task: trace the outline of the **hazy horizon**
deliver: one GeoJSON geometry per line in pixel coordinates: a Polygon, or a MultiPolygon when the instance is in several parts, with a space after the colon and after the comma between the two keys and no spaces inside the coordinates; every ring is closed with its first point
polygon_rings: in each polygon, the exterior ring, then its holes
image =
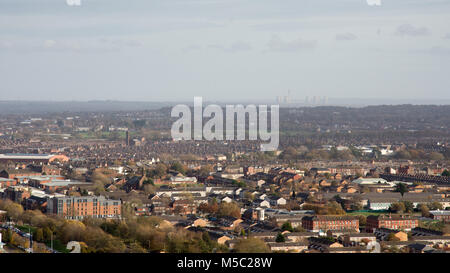
{"type": "MultiPolygon", "coordinates": [[[[89,112],[127,112],[153,110],[172,107],[178,104],[186,104],[193,107],[193,101],[163,101],[159,102],[153,101],[121,101],[103,100],[81,101],[4,101],[0,100],[0,115],[15,115],[19,114],[36,115],[47,113],[66,113],[89,112]]],[[[383,101],[375,101],[376,103],[362,103],[365,101],[354,101],[344,100],[339,103],[330,99],[331,103],[327,105],[315,104],[300,104],[296,103],[290,104],[280,104],[280,108],[297,108],[334,107],[354,108],[375,107],[393,107],[409,105],[412,107],[443,107],[448,108],[450,105],[450,101],[437,103],[383,103],[383,101]]],[[[217,104],[223,107],[227,104],[233,104],[231,105],[242,104],[247,105],[251,104],[256,105],[273,105],[278,103],[271,101],[225,101],[224,102],[203,100],[203,107],[212,104],[217,104]]]]}

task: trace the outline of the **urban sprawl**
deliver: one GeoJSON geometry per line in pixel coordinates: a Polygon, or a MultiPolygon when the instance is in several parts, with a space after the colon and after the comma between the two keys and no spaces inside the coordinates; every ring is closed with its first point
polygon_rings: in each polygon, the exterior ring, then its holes
{"type": "Polygon", "coordinates": [[[450,250],[450,106],[425,106],[400,105],[396,106],[373,106],[356,108],[327,106],[309,107],[281,107],[280,112],[280,143],[278,151],[260,152],[261,141],[241,141],[171,140],[170,129],[174,119],[170,117],[170,108],[141,111],[117,111],[45,112],[0,115],[0,253],[58,253],[72,251],[66,247],[69,242],[79,242],[81,253],[121,252],[134,253],[262,253],[266,252],[325,253],[442,253],[450,250]]]}

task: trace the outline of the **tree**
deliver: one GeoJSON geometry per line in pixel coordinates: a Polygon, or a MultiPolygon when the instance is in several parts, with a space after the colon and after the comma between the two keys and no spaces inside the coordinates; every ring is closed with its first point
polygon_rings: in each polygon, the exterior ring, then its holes
{"type": "Polygon", "coordinates": [[[12,237],[13,233],[12,230],[8,229],[9,230],[2,230],[2,241],[5,243],[10,243],[10,241],[12,237]]]}
{"type": "Polygon", "coordinates": [[[357,210],[355,211],[361,210],[363,209],[363,205],[362,204],[358,202],[353,202],[355,203],[352,203],[350,207],[352,211],[353,210],[357,210]]]}
{"type": "Polygon", "coordinates": [[[294,228],[294,232],[306,232],[308,231],[304,228],[300,226],[298,226],[294,228]]]}
{"type": "Polygon", "coordinates": [[[428,206],[430,210],[441,210],[443,209],[443,205],[439,202],[435,202],[437,201],[429,203],[426,205],[428,206]]]}
{"type": "Polygon", "coordinates": [[[145,193],[148,194],[154,194],[156,190],[156,187],[154,185],[150,184],[147,184],[143,186],[144,190],[145,193]]]}
{"type": "Polygon", "coordinates": [[[370,188],[367,186],[363,185],[363,187],[362,185],[360,191],[363,193],[369,193],[370,192],[370,188]]]}
{"type": "Polygon", "coordinates": [[[241,229],[240,235],[243,236],[245,236],[246,235],[245,230],[246,229],[241,229]]]}
{"type": "Polygon", "coordinates": [[[233,180],[232,184],[237,187],[244,188],[247,186],[245,182],[236,180],[233,180]]]}
{"type": "Polygon", "coordinates": [[[327,208],[327,214],[334,215],[336,215],[345,214],[345,212],[341,205],[341,204],[335,201],[331,201],[333,202],[328,203],[327,208]]]}
{"type": "Polygon", "coordinates": [[[30,243],[28,239],[23,239],[25,240],[21,240],[21,241],[23,248],[28,249],[30,247],[30,243]]]}
{"type": "Polygon", "coordinates": [[[293,200],[289,200],[285,206],[286,209],[290,211],[295,210],[300,210],[301,208],[300,204],[297,202],[293,200]]]}
{"type": "Polygon", "coordinates": [[[295,148],[291,147],[287,147],[280,155],[280,158],[283,159],[289,160],[296,159],[298,155],[298,153],[295,148]]]}
{"type": "Polygon", "coordinates": [[[220,203],[217,214],[219,215],[217,216],[230,216],[236,218],[240,218],[241,216],[240,209],[238,205],[235,203],[233,202],[229,203],[224,202],[220,203]]]}
{"type": "Polygon", "coordinates": [[[444,235],[450,235],[450,224],[445,224],[443,228],[442,229],[442,233],[443,231],[444,235]]]}
{"type": "Polygon", "coordinates": [[[400,213],[404,212],[406,210],[405,205],[403,202],[398,202],[396,203],[392,203],[391,207],[390,205],[390,210],[395,212],[400,213]]]}
{"type": "Polygon", "coordinates": [[[173,162],[175,163],[172,163],[170,167],[171,169],[180,173],[184,174],[186,173],[186,169],[182,164],[178,162],[173,162]]]}
{"type": "Polygon", "coordinates": [[[105,185],[111,182],[111,179],[106,176],[106,175],[99,170],[95,170],[93,173],[91,178],[94,184],[97,183],[104,185],[105,185]]]}
{"type": "Polygon", "coordinates": [[[74,236],[69,240],[81,241],[85,242],[88,247],[92,252],[101,253],[111,253],[124,252],[126,247],[124,243],[118,238],[114,237],[109,234],[105,233],[100,227],[87,226],[76,231],[80,231],[80,238],[78,239],[73,238],[76,234],[72,233],[71,236],[74,236]]]}
{"type": "Polygon", "coordinates": [[[281,229],[284,231],[286,231],[293,232],[294,230],[291,223],[288,221],[287,221],[282,225],[281,229]]]}
{"type": "Polygon", "coordinates": [[[213,167],[210,165],[204,165],[203,167],[202,165],[198,172],[200,176],[207,176],[213,171],[213,167]]]}
{"type": "Polygon", "coordinates": [[[34,239],[39,242],[40,242],[44,241],[44,237],[43,230],[42,228],[37,228],[35,232],[34,239]]]}
{"type": "Polygon", "coordinates": [[[166,165],[165,164],[159,163],[159,165],[158,163],[154,169],[150,171],[149,176],[155,178],[161,178],[161,177],[166,175],[168,169],[166,165]]]}
{"type": "Polygon", "coordinates": [[[394,192],[399,192],[403,198],[404,193],[407,193],[409,191],[407,185],[403,183],[397,183],[395,187],[394,192]]]}
{"type": "Polygon", "coordinates": [[[124,252],[129,253],[147,253],[146,249],[141,246],[138,242],[132,242],[128,247],[126,251],[124,252]]]}
{"type": "Polygon", "coordinates": [[[446,171],[445,169],[442,173],[442,176],[450,176],[450,171],[446,169],[446,171]]]}
{"type": "Polygon", "coordinates": [[[86,228],[84,224],[81,222],[73,220],[67,220],[60,229],[59,231],[60,237],[64,243],[66,243],[70,241],[83,241],[83,232],[84,234],[86,228]]]}
{"type": "Polygon", "coordinates": [[[95,196],[96,195],[102,195],[106,192],[105,187],[103,183],[99,181],[97,181],[93,183],[94,189],[95,196]]]}
{"type": "Polygon", "coordinates": [[[22,215],[24,211],[22,206],[20,204],[12,202],[13,201],[8,200],[4,202],[2,206],[5,211],[7,211],[7,216],[16,221],[19,220],[20,216],[22,215]]]}
{"type": "Polygon", "coordinates": [[[359,226],[365,226],[367,221],[367,220],[366,216],[362,215],[358,215],[359,222],[359,226]]]}
{"type": "Polygon", "coordinates": [[[282,243],[286,241],[285,236],[281,233],[280,232],[277,234],[276,241],[278,243],[282,243]]]}
{"type": "Polygon", "coordinates": [[[409,152],[405,150],[400,150],[402,151],[398,151],[394,156],[395,158],[400,159],[411,159],[411,155],[410,152],[409,152]]]}
{"type": "Polygon", "coordinates": [[[139,129],[143,128],[146,124],[146,120],[141,120],[137,119],[139,120],[134,120],[133,123],[134,127],[138,129],[139,129]]]}
{"type": "Polygon", "coordinates": [[[48,227],[45,227],[43,230],[43,234],[44,238],[46,241],[50,241],[52,238],[52,234],[53,234],[52,230],[48,227]]]}
{"type": "Polygon", "coordinates": [[[12,233],[10,239],[9,238],[9,242],[11,245],[18,246],[20,243],[20,239],[19,235],[15,234],[17,233],[12,233]]]}
{"type": "Polygon", "coordinates": [[[143,181],[143,185],[154,185],[154,183],[153,179],[149,178],[148,178],[143,181]]]}
{"type": "Polygon", "coordinates": [[[244,198],[249,201],[253,201],[255,198],[255,197],[252,193],[248,192],[245,192],[244,194],[244,198]]]}
{"type": "Polygon", "coordinates": [[[401,240],[399,238],[395,236],[395,233],[390,233],[387,238],[388,241],[397,241],[401,240]]]}
{"type": "Polygon", "coordinates": [[[419,208],[423,217],[429,217],[430,215],[430,211],[427,205],[423,204],[419,204],[419,208]]]}
{"type": "Polygon", "coordinates": [[[234,247],[234,251],[238,253],[266,253],[270,252],[269,248],[268,247],[265,243],[265,242],[257,238],[251,237],[244,239],[239,239],[237,243],[236,243],[234,247]]]}
{"type": "Polygon", "coordinates": [[[199,206],[199,210],[205,213],[213,214],[217,213],[219,207],[218,206],[217,201],[216,203],[214,199],[213,201],[212,201],[208,203],[201,203],[199,206]]]}
{"type": "Polygon", "coordinates": [[[412,202],[408,201],[403,201],[402,203],[404,204],[405,210],[403,211],[410,213],[414,211],[414,206],[412,202]]]}
{"type": "Polygon", "coordinates": [[[429,159],[431,160],[440,161],[445,159],[444,155],[438,152],[433,152],[429,155],[429,159]]]}

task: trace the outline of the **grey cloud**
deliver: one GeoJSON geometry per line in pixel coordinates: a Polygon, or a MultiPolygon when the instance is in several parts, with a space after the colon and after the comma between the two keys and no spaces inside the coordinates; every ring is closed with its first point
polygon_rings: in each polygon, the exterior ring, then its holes
{"type": "Polygon", "coordinates": [[[208,45],[208,48],[213,49],[223,49],[224,47],[220,45],[214,44],[210,44],[212,45],[208,45]]]}
{"type": "Polygon", "coordinates": [[[292,52],[301,50],[306,49],[312,49],[317,47],[317,41],[313,40],[305,40],[301,38],[296,39],[291,41],[284,41],[277,35],[273,35],[270,41],[269,40],[268,46],[271,51],[286,52],[292,52]]]}
{"type": "Polygon", "coordinates": [[[239,41],[231,45],[230,49],[232,52],[243,51],[251,50],[252,49],[251,45],[247,44],[247,43],[239,41]]]}
{"type": "Polygon", "coordinates": [[[188,46],[183,48],[182,51],[185,52],[189,52],[201,50],[202,47],[198,45],[190,45],[188,46]]]}
{"type": "Polygon", "coordinates": [[[337,34],[336,36],[336,40],[339,41],[349,41],[356,40],[357,38],[357,36],[351,33],[344,33],[340,34],[337,34]]]}
{"type": "Polygon", "coordinates": [[[102,38],[98,41],[103,44],[110,45],[118,47],[139,47],[143,45],[141,41],[136,40],[124,39],[114,39],[102,38]]]}
{"type": "Polygon", "coordinates": [[[42,42],[42,44],[36,46],[32,45],[31,46],[37,48],[35,49],[51,52],[79,52],[96,51],[100,52],[112,50],[116,49],[112,47],[107,47],[100,45],[96,43],[89,42],[83,41],[85,42],[81,42],[74,40],[54,40],[50,39],[42,42]]]}
{"type": "Polygon", "coordinates": [[[298,31],[307,27],[307,24],[304,22],[300,22],[292,20],[288,21],[276,22],[264,23],[260,23],[251,25],[251,28],[257,31],[271,31],[276,32],[283,31],[298,31]]]}
{"type": "Polygon", "coordinates": [[[9,49],[14,47],[14,44],[12,42],[8,41],[0,41],[0,48],[3,49],[9,49]]]}
{"type": "Polygon", "coordinates": [[[444,39],[450,39],[450,33],[447,33],[444,37],[444,39]]]}
{"type": "Polygon", "coordinates": [[[398,27],[395,33],[396,35],[401,36],[427,36],[431,34],[428,28],[424,27],[416,27],[412,25],[408,24],[403,24],[398,27]]]}
{"type": "Polygon", "coordinates": [[[234,53],[244,51],[248,51],[252,49],[252,46],[244,42],[240,41],[233,43],[231,46],[227,47],[221,45],[213,44],[208,46],[208,48],[221,50],[225,52],[234,53]]]}
{"type": "Polygon", "coordinates": [[[450,48],[443,47],[437,46],[435,46],[428,50],[428,53],[435,55],[450,55],[450,48]]]}
{"type": "Polygon", "coordinates": [[[111,41],[102,39],[90,40],[66,39],[48,39],[44,40],[40,39],[35,40],[23,40],[14,42],[8,41],[0,41],[0,48],[12,50],[20,52],[28,51],[61,53],[62,52],[73,52],[77,53],[88,52],[94,52],[103,53],[120,50],[126,46],[140,46],[140,44],[132,41],[122,40],[124,41],[117,40],[111,41]]]}
{"type": "Polygon", "coordinates": [[[433,46],[433,47],[425,49],[411,50],[410,51],[410,52],[422,54],[426,54],[440,56],[450,56],[450,48],[439,46],[433,46]]]}

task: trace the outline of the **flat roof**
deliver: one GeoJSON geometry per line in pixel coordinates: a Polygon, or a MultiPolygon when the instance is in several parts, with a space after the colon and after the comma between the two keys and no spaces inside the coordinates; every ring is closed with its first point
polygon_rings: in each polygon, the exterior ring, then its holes
{"type": "Polygon", "coordinates": [[[430,211],[428,212],[434,215],[450,215],[450,211],[448,210],[436,210],[432,211],[430,211]]]}
{"type": "Polygon", "coordinates": [[[0,159],[49,159],[55,155],[49,154],[35,154],[17,153],[8,153],[6,154],[0,154],[0,159]]]}
{"type": "Polygon", "coordinates": [[[92,185],[92,183],[76,181],[57,180],[56,180],[53,180],[53,181],[46,183],[42,184],[45,186],[60,186],[77,185],[92,185]]]}
{"type": "Polygon", "coordinates": [[[16,181],[14,179],[4,178],[0,178],[0,182],[3,181],[16,181]]]}

